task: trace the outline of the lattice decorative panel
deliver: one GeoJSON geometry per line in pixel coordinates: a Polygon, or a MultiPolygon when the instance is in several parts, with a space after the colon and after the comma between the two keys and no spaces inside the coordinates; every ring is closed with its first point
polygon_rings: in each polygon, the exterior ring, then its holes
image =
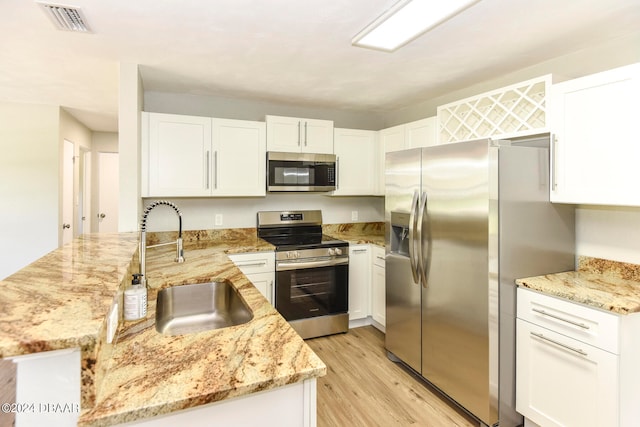
{"type": "Polygon", "coordinates": [[[513,137],[536,134],[548,131],[546,120],[547,102],[547,96],[551,83],[551,74],[441,106],[437,110],[439,144],[475,139],[493,137],[513,137]]]}

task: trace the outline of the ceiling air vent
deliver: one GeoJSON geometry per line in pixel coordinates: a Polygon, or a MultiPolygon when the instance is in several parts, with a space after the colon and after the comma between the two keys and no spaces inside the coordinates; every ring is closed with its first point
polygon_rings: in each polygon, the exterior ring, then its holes
{"type": "Polygon", "coordinates": [[[76,7],[44,3],[37,2],[43,9],[57,28],[62,30],[87,33],[91,31],[90,30],[80,9],[76,7]]]}

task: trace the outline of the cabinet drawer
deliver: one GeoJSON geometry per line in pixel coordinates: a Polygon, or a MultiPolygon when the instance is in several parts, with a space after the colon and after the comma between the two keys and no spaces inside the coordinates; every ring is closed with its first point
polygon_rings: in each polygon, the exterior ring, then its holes
{"type": "Polygon", "coordinates": [[[374,245],[372,245],[372,249],[373,264],[380,267],[385,268],[385,249],[374,245]]]}
{"type": "Polygon", "coordinates": [[[273,252],[254,252],[256,253],[234,254],[229,255],[229,257],[242,272],[246,275],[256,273],[262,273],[275,272],[275,256],[273,252]]]}
{"type": "Polygon", "coordinates": [[[575,339],[615,354],[619,354],[619,316],[609,313],[532,291],[522,288],[518,288],[517,317],[575,339]]]}

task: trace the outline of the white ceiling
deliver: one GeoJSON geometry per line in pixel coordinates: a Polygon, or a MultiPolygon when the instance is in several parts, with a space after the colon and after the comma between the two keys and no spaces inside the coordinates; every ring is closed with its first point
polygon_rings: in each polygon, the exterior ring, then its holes
{"type": "Polygon", "coordinates": [[[80,7],[94,33],[82,34],[57,30],[34,0],[0,0],[3,12],[0,16],[0,101],[56,105],[64,107],[94,131],[117,131],[119,62],[139,63],[145,90],[251,99],[304,106],[381,112],[390,111],[434,97],[577,50],[640,31],[640,0],[483,0],[393,54],[350,46],[351,38],[397,0],[63,0],[61,4],[80,7]]]}

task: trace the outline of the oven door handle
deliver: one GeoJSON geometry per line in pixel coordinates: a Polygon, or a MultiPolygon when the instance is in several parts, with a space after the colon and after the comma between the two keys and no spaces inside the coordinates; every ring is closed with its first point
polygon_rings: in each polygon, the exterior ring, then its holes
{"type": "Polygon", "coordinates": [[[313,268],[322,267],[328,267],[342,265],[348,265],[348,258],[334,258],[330,259],[321,260],[305,261],[294,261],[290,262],[284,261],[276,261],[276,271],[283,271],[292,270],[313,268]]]}

